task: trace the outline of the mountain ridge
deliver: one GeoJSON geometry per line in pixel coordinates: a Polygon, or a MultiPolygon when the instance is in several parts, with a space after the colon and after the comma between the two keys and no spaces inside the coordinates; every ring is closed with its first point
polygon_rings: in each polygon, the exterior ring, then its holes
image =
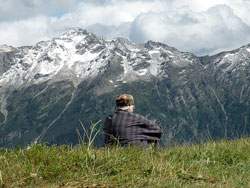
{"type": "MultiPolygon", "coordinates": [[[[79,119],[89,126],[91,121],[97,121],[112,112],[112,101],[115,95],[122,93],[130,93],[134,95],[138,104],[138,112],[158,121],[166,130],[166,136],[162,139],[164,143],[200,141],[209,134],[213,137],[227,137],[232,138],[243,133],[244,119],[249,119],[250,63],[250,44],[232,51],[222,52],[212,56],[203,56],[199,57],[189,52],[181,52],[174,48],[162,43],[150,41],[144,44],[134,44],[123,38],[116,38],[112,40],[106,40],[80,28],[75,28],[49,41],[42,41],[33,46],[15,48],[4,45],[0,47],[0,103],[1,107],[0,120],[1,137],[0,145],[4,146],[21,144],[22,145],[35,141],[43,134],[44,141],[52,143],[76,143],[77,138],[73,138],[74,133],[79,127],[79,119]],[[237,112],[243,113],[235,116],[237,112]]],[[[249,126],[244,131],[249,134],[249,126]]],[[[97,142],[101,143],[101,137],[97,142]]]]}

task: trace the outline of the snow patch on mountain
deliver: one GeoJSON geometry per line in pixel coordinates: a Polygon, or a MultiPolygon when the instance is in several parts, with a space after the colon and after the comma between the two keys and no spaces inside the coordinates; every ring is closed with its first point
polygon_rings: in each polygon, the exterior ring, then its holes
{"type": "Polygon", "coordinates": [[[141,76],[143,75],[147,75],[146,74],[148,71],[148,69],[142,69],[138,71],[137,74],[141,76]]]}
{"type": "MultiPolygon", "coordinates": [[[[55,76],[61,72],[69,72],[71,77],[72,73],[77,77],[83,78],[87,77],[92,73],[87,71],[90,68],[95,71],[99,68],[98,63],[94,63],[94,67],[90,62],[99,56],[100,52],[98,53],[91,53],[89,50],[82,54],[77,53],[76,45],[83,41],[85,44],[86,42],[84,40],[87,35],[87,33],[84,35],[76,35],[83,32],[78,29],[76,30],[71,30],[67,33],[51,41],[41,42],[34,46],[34,47],[27,51],[23,58],[16,58],[18,63],[14,65],[11,69],[3,74],[0,78],[0,87],[11,86],[18,88],[18,87],[27,86],[31,84],[37,84],[51,79],[55,76]]],[[[6,52],[12,50],[12,48],[5,46],[1,46],[1,50],[6,52]]]]}
{"type": "Polygon", "coordinates": [[[233,56],[235,54],[227,54],[223,57],[225,58],[229,58],[233,56]]]}
{"type": "Polygon", "coordinates": [[[13,47],[9,46],[4,44],[5,45],[0,45],[0,52],[9,52],[13,50],[13,47]]]}

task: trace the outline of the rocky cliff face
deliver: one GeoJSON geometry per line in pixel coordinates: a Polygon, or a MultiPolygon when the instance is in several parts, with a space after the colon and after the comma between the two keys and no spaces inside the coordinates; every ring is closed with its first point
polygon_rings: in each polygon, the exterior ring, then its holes
{"type": "MultiPolygon", "coordinates": [[[[4,45],[0,47],[0,146],[5,147],[20,145],[26,145],[32,142],[45,142],[59,144],[77,144],[81,138],[77,134],[77,129],[82,135],[82,130],[79,120],[88,128],[92,122],[104,119],[108,114],[112,113],[114,104],[113,100],[116,95],[122,93],[129,93],[135,96],[136,104],[136,112],[144,115],[151,119],[155,119],[164,129],[163,144],[190,142],[198,142],[202,140],[222,138],[233,138],[249,133],[250,111],[249,107],[250,99],[250,44],[236,50],[211,56],[198,57],[190,53],[185,53],[161,43],[150,41],[145,44],[136,45],[123,38],[119,38],[109,41],[76,27],[61,36],[50,41],[39,42],[34,46],[15,48],[4,45]]],[[[101,134],[96,140],[97,145],[103,143],[101,134]]]]}

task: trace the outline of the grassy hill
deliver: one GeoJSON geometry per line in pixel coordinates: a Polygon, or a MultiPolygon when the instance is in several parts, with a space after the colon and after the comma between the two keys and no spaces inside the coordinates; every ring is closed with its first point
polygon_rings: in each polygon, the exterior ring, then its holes
{"type": "Polygon", "coordinates": [[[250,187],[250,138],[244,138],[231,141],[226,140],[222,141],[206,143],[198,145],[186,146],[178,146],[169,148],[149,149],[127,148],[117,147],[96,149],[90,147],[86,144],[73,148],[69,146],[55,146],[49,147],[45,145],[33,145],[28,149],[9,149],[0,151],[0,187],[65,187],[167,187],[238,187],[250,187]]]}

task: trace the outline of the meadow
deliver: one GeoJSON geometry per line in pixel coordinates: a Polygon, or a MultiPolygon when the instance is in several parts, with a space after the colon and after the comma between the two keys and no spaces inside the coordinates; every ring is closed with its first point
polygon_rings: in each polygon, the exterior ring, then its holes
{"type": "Polygon", "coordinates": [[[41,144],[32,145],[28,148],[0,149],[0,188],[29,187],[55,188],[86,187],[101,187],[105,188],[120,187],[206,187],[216,187],[237,188],[241,187],[245,188],[250,187],[250,138],[242,138],[235,140],[230,140],[213,141],[197,145],[175,146],[167,148],[147,149],[143,149],[132,147],[125,148],[118,146],[98,148],[94,148],[89,144],[83,143],[76,147],[72,147],[64,145],[60,146],[48,146],[41,144]]]}

